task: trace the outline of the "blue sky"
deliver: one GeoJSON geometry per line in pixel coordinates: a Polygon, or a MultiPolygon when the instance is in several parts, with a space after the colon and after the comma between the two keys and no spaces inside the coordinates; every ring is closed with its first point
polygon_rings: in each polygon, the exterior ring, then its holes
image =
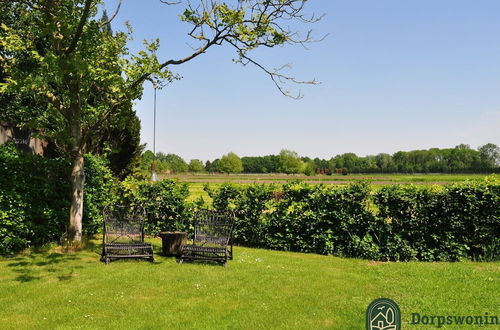
{"type": "MultiPolygon", "coordinates": [[[[322,83],[316,86],[295,86],[305,97],[298,101],[282,96],[267,76],[256,67],[244,67],[231,63],[235,53],[228,47],[216,47],[192,61],[172,68],[182,79],[158,92],[156,150],[168,153],[175,153],[187,160],[193,159],[212,160],[232,151],[241,156],[276,154],[283,148],[291,149],[304,156],[327,158],[346,152],[353,152],[361,156],[383,152],[392,153],[401,150],[453,147],[463,142],[474,148],[489,142],[500,144],[500,0],[426,0],[412,1],[390,0],[310,0],[307,12],[325,15],[322,21],[312,26],[316,36],[329,35],[323,42],[310,45],[309,50],[297,46],[255,51],[255,57],[272,69],[287,63],[294,64],[290,72],[296,78],[307,80],[315,78],[322,83]]],[[[160,59],[181,58],[193,52],[188,43],[195,45],[187,35],[190,27],[178,19],[183,6],[167,6],[156,0],[124,0],[119,16],[113,23],[113,30],[123,29],[123,21],[129,21],[134,30],[134,39],[129,45],[132,52],[141,49],[143,39],[161,38],[160,59]]],[[[152,148],[153,136],[153,94],[151,85],[145,85],[144,97],[136,102],[135,108],[142,123],[142,141],[152,148]]],[[[106,0],[106,7],[109,13],[114,11],[116,0],[106,0]]],[[[308,27],[298,25],[303,32],[308,27]]]]}

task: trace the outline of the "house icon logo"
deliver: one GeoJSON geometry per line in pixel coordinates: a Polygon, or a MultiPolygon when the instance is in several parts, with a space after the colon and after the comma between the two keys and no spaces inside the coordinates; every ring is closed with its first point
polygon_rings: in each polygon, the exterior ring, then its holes
{"type": "Polygon", "coordinates": [[[401,315],[399,306],[393,301],[389,299],[385,298],[380,298],[373,301],[368,307],[366,313],[366,330],[401,330],[401,315]]]}

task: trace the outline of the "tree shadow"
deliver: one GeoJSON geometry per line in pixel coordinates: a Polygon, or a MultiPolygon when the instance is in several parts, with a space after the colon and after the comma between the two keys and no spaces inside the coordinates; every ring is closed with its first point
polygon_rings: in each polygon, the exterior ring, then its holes
{"type": "Polygon", "coordinates": [[[71,269],[71,270],[68,274],[64,275],[57,276],[57,277],[59,280],[60,281],[67,281],[72,279],[74,271],[74,269],[71,269]]]}
{"type": "Polygon", "coordinates": [[[34,252],[25,256],[14,258],[15,262],[12,262],[6,265],[11,268],[13,272],[19,274],[13,280],[24,283],[42,279],[43,277],[54,276],[61,281],[68,281],[72,279],[75,268],[80,268],[83,266],[72,266],[70,272],[65,274],[60,274],[65,270],[64,266],[69,262],[81,259],[79,255],[43,251],[45,252],[34,252]]]}
{"type": "Polygon", "coordinates": [[[34,276],[27,274],[23,274],[16,277],[15,280],[19,282],[29,282],[34,280],[38,280],[42,278],[39,276],[34,276]]]}

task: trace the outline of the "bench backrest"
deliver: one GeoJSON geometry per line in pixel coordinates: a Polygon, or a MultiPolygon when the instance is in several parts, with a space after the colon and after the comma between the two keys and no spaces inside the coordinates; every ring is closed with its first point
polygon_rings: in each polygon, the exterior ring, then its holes
{"type": "Polygon", "coordinates": [[[145,211],[142,206],[133,206],[109,205],[104,208],[103,213],[104,224],[103,239],[105,243],[125,243],[144,242],[144,227],[145,211]]]}
{"type": "Polygon", "coordinates": [[[234,223],[234,214],[231,212],[224,212],[205,209],[201,209],[195,214],[194,235],[194,241],[197,243],[207,243],[225,246],[227,246],[231,237],[234,223]]]}

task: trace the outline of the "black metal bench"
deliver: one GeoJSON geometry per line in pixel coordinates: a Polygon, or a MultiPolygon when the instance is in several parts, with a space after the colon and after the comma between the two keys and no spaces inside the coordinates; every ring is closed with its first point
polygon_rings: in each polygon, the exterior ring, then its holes
{"type": "Polygon", "coordinates": [[[112,260],[122,258],[144,258],[154,263],[153,249],[151,243],[144,243],[144,223],[145,215],[144,208],[139,206],[132,207],[128,206],[111,205],[106,207],[103,212],[103,241],[102,260],[107,264],[112,260]]]}
{"type": "Polygon", "coordinates": [[[214,261],[226,266],[227,260],[233,258],[231,238],[234,222],[234,214],[231,212],[221,212],[213,210],[202,209],[196,213],[194,225],[194,236],[192,244],[184,245],[181,250],[181,254],[179,262],[181,264],[185,261],[203,260],[210,261],[214,261]]]}

